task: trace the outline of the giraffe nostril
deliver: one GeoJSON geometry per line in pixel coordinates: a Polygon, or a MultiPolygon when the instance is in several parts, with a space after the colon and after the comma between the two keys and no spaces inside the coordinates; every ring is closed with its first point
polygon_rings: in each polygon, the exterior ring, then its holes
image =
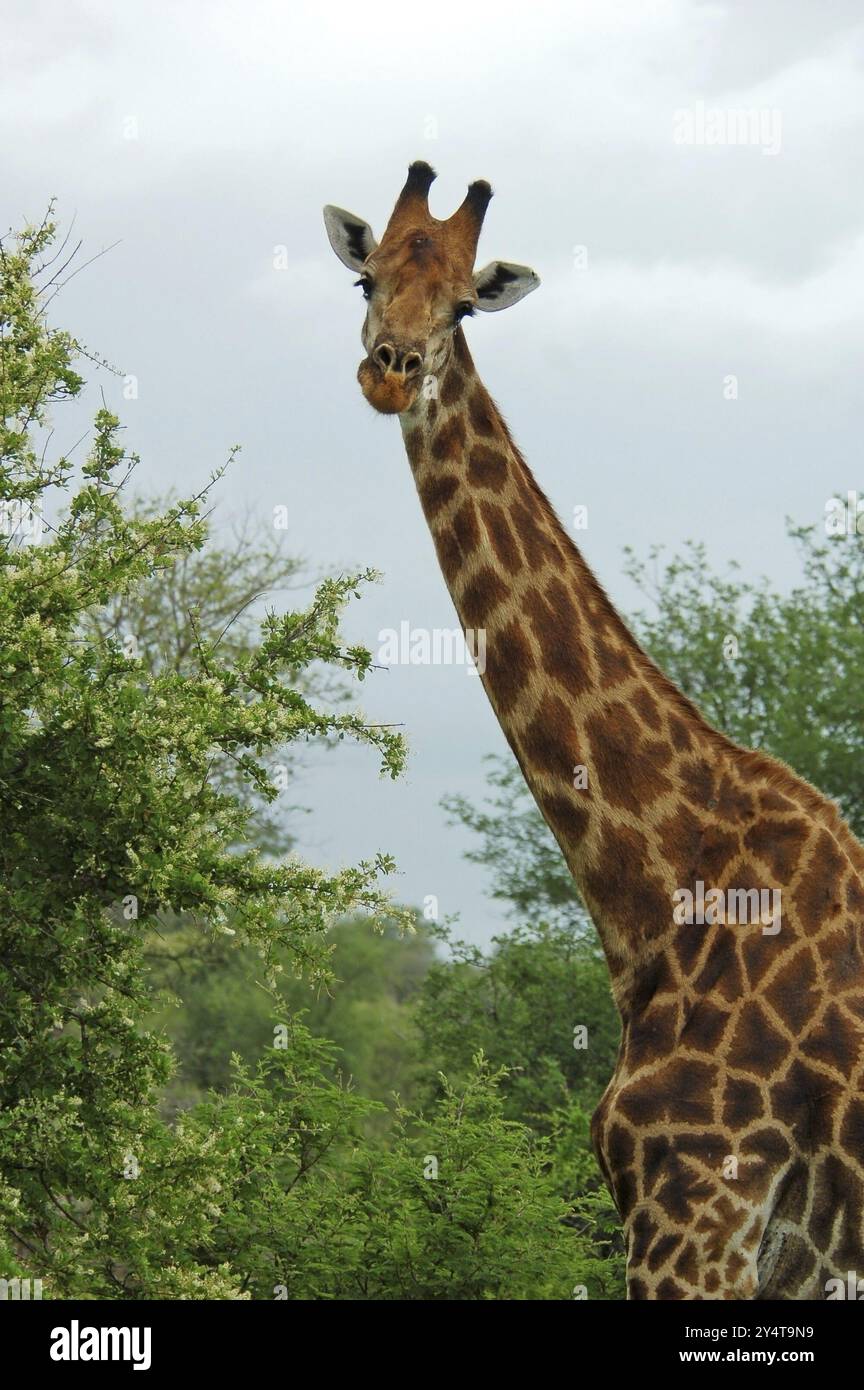
{"type": "Polygon", "coordinates": [[[372,354],[374,362],[385,372],[391,370],[395,364],[397,355],[395,349],[389,343],[379,344],[372,354]]]}
{"type": "Polygon", "coordinates": [[[406,378],[416,375],[422,368],[422,359],[419,353],[413,352],[409,352],[405,357],[403,361],[403,373],[406,378]]]}

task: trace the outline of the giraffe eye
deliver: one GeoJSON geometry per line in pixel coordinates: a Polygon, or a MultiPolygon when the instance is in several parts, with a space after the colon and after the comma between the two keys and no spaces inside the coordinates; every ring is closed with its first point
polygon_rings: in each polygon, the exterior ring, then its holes
{"type": "Polygon", "coordinates": [[[454,316],[457,324],[465,317],[473,316],[475,312],[474,304],[470,301],[463,301],[457,305],[454,316]]]}
{"type": "Polygon", "coordinates": [[[369,300],[374,287],[372,281],[369,276],[363,275],[355,283],[355,287],[360,287],[365,300],[369,300]]]}

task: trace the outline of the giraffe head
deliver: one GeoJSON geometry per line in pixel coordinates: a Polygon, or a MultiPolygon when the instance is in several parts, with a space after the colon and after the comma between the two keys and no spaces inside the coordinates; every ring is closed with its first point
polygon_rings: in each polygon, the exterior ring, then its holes
{"type": "Polygon", "coordinates": [[[445,368],[463,317],[478,310],[494,311],[509,307],[537,287],[540,278],[527,267],[496,261],[477,272],[473,271],[478,239],[492,191],[483,179],[472,183],[461,206],[444,222],[431,216],[428,206],[428,193],[436,172],[423,161],[413,163],[380,243],[376,241],[367,222],[333,205],[324,209],[325,226],[333,249],[341,261],[360,276],[358,282],[368,306],[361,337],[367,354],[357,372],[365,398],[382,414],[402,413],[413,405],[426,378],[437,379],[445,368]]]}

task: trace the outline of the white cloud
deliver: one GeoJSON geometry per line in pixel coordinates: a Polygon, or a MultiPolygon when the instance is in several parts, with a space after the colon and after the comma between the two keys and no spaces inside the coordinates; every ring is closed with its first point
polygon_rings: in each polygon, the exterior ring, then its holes
{"type": "Polygon", "coordinates": [[[806,335],[864,325],[864,234],[851,243],[835,248],[821,269],[795,282],[762,279],[747,268],[733,263],[685,264],[662,262],[646,266],[635,262],[598,260],[586,271],[560,270],[544,284],[547,298],[564,306],[564,314],[607,324],[612,314],[624,330],[650,322],[661,326],[665,336],[680,332],[703,335],[722,329],[755,330],[797,340],[806,335]]]}

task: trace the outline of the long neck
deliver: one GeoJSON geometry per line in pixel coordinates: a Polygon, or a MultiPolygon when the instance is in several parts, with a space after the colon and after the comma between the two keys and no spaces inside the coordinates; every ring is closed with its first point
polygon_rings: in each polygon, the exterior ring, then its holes
{"type": "MultiPolygon", "coordinates": [[[[445,579],[465,632],[485,635],[484,687],[540,809],[560,845],[576,883],[599,929],[619,999],[629,993],[644,961],[656,951],[658,933],[672,922],[672,895],[685,868],[669,847],[680,827],[682,778],[708,806],[712,797],[711,730],[639,648],[540,491],[475,370],[460,330],[438,391],[401,416],[406,448],[445,579]]],[[[472,652],[482,649],[475,635],[472,652]]]]}

